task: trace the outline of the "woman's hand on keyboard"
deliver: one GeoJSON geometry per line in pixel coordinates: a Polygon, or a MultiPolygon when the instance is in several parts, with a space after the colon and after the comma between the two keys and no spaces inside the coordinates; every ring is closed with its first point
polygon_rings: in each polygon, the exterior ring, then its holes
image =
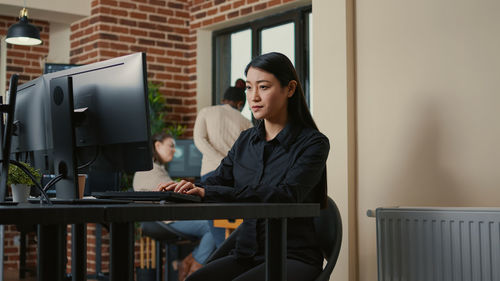
{"type": "Polygon", "coordinates": [[[162,191],[173,190],[177,184],[179,182],[175,182],[171,181],[171,182],[164,183],[160,183],[157,187],[157,191],[162,191]]]}
{"type": "Polygon", "coordinates": [[[181,193],[199,196],[203,198],[205,194],[205,190],[202,188],[196,186],[192,183],[188,181],[184,180],[179,181],[181,182],[174,182],[162,183],[158,185],[158,191],[164,191],[168,190],[173,191],[177,193],[181,193]]]}

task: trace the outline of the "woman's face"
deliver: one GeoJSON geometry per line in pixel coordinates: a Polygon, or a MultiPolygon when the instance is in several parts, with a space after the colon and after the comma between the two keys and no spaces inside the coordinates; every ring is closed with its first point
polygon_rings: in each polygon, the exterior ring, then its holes
{"type": "Polygon", "coordinates": [[[246,90],[248,104],[252,111],[255,118],[258,119],[265,119],[269,121],[286,120],[287,112],[288,98],[292,96],[295,91],[296,81],[291,81],[288,86],[282,87],[278,79],[272,74],[258,68],[250,67],[247,73],[246,90]]]}
{"type": "Polygon", "coordinates": [[[159,141],[155,142],[155,148],[157,153],[160,158],[159,160],[161,163],[165,163],[170,162],[173,158],[175,151],[175,142],[173,138],[167,138],[162,141],[159,141]]]}

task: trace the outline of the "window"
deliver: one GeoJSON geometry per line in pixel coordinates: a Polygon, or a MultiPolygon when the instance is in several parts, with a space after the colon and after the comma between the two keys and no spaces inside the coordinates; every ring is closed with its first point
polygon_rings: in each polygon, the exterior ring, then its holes
{"type": "Polygon", "coordinates": [[[295,65],[295,50],[294,46],[295,38],[295,27],[294,23],[286,23],[280,25],[263,29],[260,33],[261,47],[261,54],[275,51],[285,54],[295,65]]]}
{"type": "MultiPolygon", "coordinates": [[[[311,7],[308,6],[233,27],[218,31],[213,33],[213,55],[214,59],[213,72],[213,85],[212,104],[219,104],[226,88],[233,85],[238,78],[245,78],[244,69],[252,57],[265,53],[276,51],[285,54],[293,63],[297,71],[308,102],[311,92],[310,81],[311,75],[310,71],[311,51],[312,22],[311,7]]],[[[246,117],[251,120],[251,113],[247,104],[241,113],[246,117]]]]}
{"type": "Polygon", "coordinates": [[[6,76],[7,76],[6,71],[6,65],[7,59],[6,61],[7,46],[5,41],[5,37],[1,36],[0,37],[0,97],[2,97],[2,101],[5,102],[6,100],[6,94],[5,96],[6,90],[6,83],[7,85],[6,76]]]}

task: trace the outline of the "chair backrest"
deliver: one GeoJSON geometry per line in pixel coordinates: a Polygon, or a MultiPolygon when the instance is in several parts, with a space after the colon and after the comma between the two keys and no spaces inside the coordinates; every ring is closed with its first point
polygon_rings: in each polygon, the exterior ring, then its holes
{"type": "Polygon", "coordinates": [[[328,198],[327,208],[320,210],[320,216],[314,219],[315,231],[319,242],[322,248],[323,254],[327,262],[327,263],[320,275],[314,281],[328,281],[337,261],[341,247],[342,235],[342,223],[340,213],[334,201],[330,198],[328,198]]]}
{"type": "MultiPolygon", "coordinates": [[[[322,248],[323,254],[327,262],[327,263],[320,275],[314,281],[328,281],[337,261],[341,247],[342,235],[342,223],[340,213],[334,201],[330,198],[328,198],[327,208],[320,210],[320,216],[314,219],[315,231],[319,242],[322,248]]],[[[207,260],[207,263],[227,255],[236,243],[237,232],[241,229],[237,228],[207,260]]]]}

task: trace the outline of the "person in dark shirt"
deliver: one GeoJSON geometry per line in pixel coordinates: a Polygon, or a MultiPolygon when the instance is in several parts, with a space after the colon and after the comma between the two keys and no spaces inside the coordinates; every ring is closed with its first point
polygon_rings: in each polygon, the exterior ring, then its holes
{"type": "MultiPolygon", "coordinates": [[[[278,203],[320,203],[325,206],[327,197],[326,182],[326,162],[330,147],[328,138],[319,132],[306,104],[302,88],[293,65],[287,57],[279,53],[269,53],[254,58],[245,69],[247,99],[254,116],[260,122],[254,127],[243,131],[227,155],[212,175],[198,185],[185,181],[161,184],[158,189],[198,195],[203,198],[203,202],[255,202],[278,203]]],[[[245,219],[238,234],[236,245],[229,255],[211,262],[188,277],[187,281],[208,280],[225,280],[252,281],[265,279],[265,219],[245,219]]],[[[288,280],[306,281],[314,279],[322,271],[323,257],[315,237],[312,218],[294,218],[287,221],[287,272],[288,280]]]]}

